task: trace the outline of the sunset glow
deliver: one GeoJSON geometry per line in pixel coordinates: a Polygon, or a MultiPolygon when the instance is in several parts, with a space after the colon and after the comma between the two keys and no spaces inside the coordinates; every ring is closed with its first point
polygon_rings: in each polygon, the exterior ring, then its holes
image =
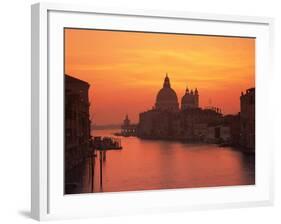
{"type": "Polygon", "coordinates": [[[154,106],[157,93],[162,86],[166,73],[168,73],[172,87],[176,92],[180,103],[181,98],[184,94],[186,86],[190,89],[198,88],[200,97],[200,107],[212,106],[221,107],[223,114],[237,114],[241,108],[239,98],[242,91],[255,86],[255,38],[218,37],[214,36],[182,35],[132,32],[103,31],[97,30],[65,29],[65,73],[90,83],[89,97],[91,105],[90,112],[95,124],[120,124],[127,113],[133,122],[137,122],[139,113],[150,109],[154,106]]]}

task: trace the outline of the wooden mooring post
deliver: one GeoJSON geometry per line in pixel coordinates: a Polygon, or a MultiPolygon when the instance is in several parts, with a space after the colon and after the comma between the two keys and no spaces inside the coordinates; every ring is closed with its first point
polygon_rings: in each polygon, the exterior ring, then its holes
{"type": "Polygon", "coordinates": [[[111,150],[121,150],[122,148],[120,139],[109,137],[107,137],[95,136],[92,142],[93,149],[97,151],[99,151],[100,175],[100,189],[102,192],[103,184],[103,162],[107,161],[106,160],[106,151],[111,150]]]}
{"type": "Polygon", "coordinates": [[[100,156],[99,154],[100,160],[100,187],[101,189],[103,184],[102,169],[102,160],[103,162],[102,154],[102,150],[100,150],[100,156]]]}
{"type": "Polygon", "coordinates": [[[106,151],[103,151],[103,161],[106,161],[106,151]]]}
{"type": "Polygon", "coordinates": [[[91,185],[92,183],[92,192],[94,192],[94,181],[95,177],[94,179],[95,173],[95,158],[93,155],[91,158],[92,171],[91,169],[92,176],[92,180],[91,178],[92,182],[91,185]]]}

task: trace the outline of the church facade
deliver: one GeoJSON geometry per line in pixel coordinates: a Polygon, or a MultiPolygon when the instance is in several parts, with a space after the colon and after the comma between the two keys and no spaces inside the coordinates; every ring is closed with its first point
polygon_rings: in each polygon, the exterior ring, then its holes
{"type": "Polygon", "coordinates": [[[227,140],[229,136],[226,131],[227,127],[221,127],[222,114],[220,109],[214,108],[203,109],[199,107],[199,92],[197,88],[194,90],[190,90],[186,87],[185,93],[181,99],[181,105],[179,105],[176,92],[172,89],[169,77],[166,73],[163,85],[156,97],[155,106],[150,110],[140,113],[137,134],[139,138],[154,139],[181,140],[193,142],[194,141],[201,141],[216,142],[220,140],[227,140]],[[216,130],[216,135],[209,134],[215,132],[212,130],[216,130]],[[223,130],[221,134],[219,129],[223,130]]]}

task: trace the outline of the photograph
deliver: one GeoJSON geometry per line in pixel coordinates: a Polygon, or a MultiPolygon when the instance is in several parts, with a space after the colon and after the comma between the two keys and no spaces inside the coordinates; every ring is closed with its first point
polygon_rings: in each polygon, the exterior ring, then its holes
{"type": "Polygon", "coordinates": [[[64,27],[64,71],[62,75],[64,80],[64,162],[64,194],[74,194],[175,189],[256,185],[255,161],[255,79],[256,38],[245,36],[226,36],[185,33],[170,33],[118,30],[94,29],[64,27]]]}

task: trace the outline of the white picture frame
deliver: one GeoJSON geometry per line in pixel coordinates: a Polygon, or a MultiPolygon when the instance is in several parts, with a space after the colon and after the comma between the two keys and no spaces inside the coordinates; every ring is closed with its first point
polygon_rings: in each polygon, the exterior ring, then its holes
{"type": "Polygon", "coordinates": [[[256,206],[269,205],[273,204],[273,148],[270,132],[271,116],[266,93],[270,91],[272,72],[273,26],[274,22],[272,18],[208,14],[185,12],[177,12],[149,10],[103,9],[90,6],[39,3],[32,6],[32,124],[31,175],[32,179],[31,186],[31,213],[33,218],[39,220],[108,216],[157,212],[185,211],[195,209],[201,209],[256,206]],[[62,110],[63,94],[63,54],[62,50],[63,44],[62,31],[64,27],[95,28],[122,30],[155,31],[165,32],[238,36],[252,36],[256,38],[256,128],[256,184],[252,186],[218,187],[195,189],[183,189],[131,192],[73,195],[63,196],[63,164],[62,125],[63,115],[62,110]]]}

